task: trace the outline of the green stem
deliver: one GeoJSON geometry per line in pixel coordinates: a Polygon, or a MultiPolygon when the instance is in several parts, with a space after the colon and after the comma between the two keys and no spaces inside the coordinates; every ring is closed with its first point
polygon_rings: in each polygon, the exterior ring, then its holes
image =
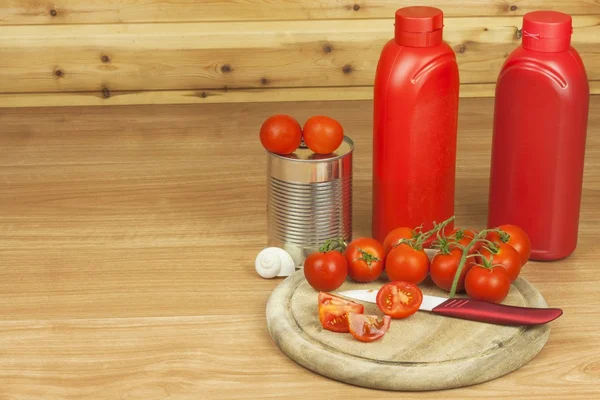
{"type": "Polygon", "coordinates": [[[455,216],[452,216],[445,221],[439,224],[434,223],[433,229],[424,233],[419,233],[416,239],[416,242],[414,248],[418,250],[421,250],[424,243],[433,235],[444,229],[445,227],[455,219],[455,216]]]}
{"type": "Polygon", "coordinates": [[[381,260],[380,259],[374,255],[370,253],[359,248],[357,248],[361,254],[361,257],[357,259],[360,260],[364,260],[367,264],[370,269],[371,267],[372,262],[376,262],[381,260]]]}
{"type": "Polygon", "coordinates": [[[486,229],[488,230],[483,230],[476,235],[467,246],[464,247],[462,255],[454,278],[449,296],[451,299],[455,296],[459,280],[461,273],[464,268],[471,249],[488,234],[493,231],[496,231],[493,229],[486,229]]]}
{"type": "Polygon", "coordinates": [[[346,244],[345,240],[342,238],[335,238],[333,239],[329,239],[325,241],[323,245],[319,248],[319,251],[323,252],[334,251],[338,251],[342,253],[343,253],[347,245],[346,244]]]}

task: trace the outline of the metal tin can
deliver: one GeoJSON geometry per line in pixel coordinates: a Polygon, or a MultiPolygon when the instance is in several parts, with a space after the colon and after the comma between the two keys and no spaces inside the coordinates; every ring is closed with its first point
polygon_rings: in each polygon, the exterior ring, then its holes
{"type": "Polygon", "coordinates": [[[349,243],[352,235],[352,157],[354,144],[350,138],[346,137],[336,151],[327,155],[319,155],[302,146],[292,154],[282,155],[268,153],[267,211],[268,219],[268,245],[283,248],[291,255],[297,266],[301,266],[308,255],[317,250],[329,238],[343,238],[349,243]]]}

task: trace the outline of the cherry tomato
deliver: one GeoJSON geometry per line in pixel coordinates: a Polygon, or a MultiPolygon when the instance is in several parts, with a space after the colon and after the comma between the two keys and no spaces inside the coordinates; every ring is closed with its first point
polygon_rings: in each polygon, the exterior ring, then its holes
{"type": "Polygon", "coordinates": [[[384,267],[384,252],[383,247],[377,240],[370,238],[359,238],[352,241],[347,247],[344,253],[348,266],[348,274],[354,281],[361,282],[370,282],[376,280],[382,274],[384,267]]]}
{"type": "MultiPolygon", "coordinates": [[[[433,235],[423,242],[423,248],[428,249],[432,248],[433,243],[437,240],[437,236],[438,235],[434,234],[433,235]]],[[[447,237],[450,236],[453,230],[453,223],[445,226],[443,230],[443,234],[447,237]]],[[[419,232],[419,228],[416,229],[416,233],[417,235],[421,232],[419,232]]]]}
{"type": "MultiPolygon", "coordinates": [[[[452,231],[451,234],[454,238],[457,243],[462,246],[465,247],[470,244],[477,234],[477,232],[471,229],[457,228],[452,231]]],[[[470,250],[469,254],[474,254],[478,252],[478,250],[481,246],[481,242],[475,244],[470,250]]]]}
{"type": "Polygon", "coordinates": [[[322,291],[331,291],[336,289],[342,285],[346,278],[348,270],[346,259],[339,251],[329,251],[327,252],[316,252],[309,255],[304,262],[304,274],[308,282],[315,290],[322,291]]]}
{"type": "Polygon", "coordinates": [[[369,315],[350,313],[348,315],[349,326],[349,330],[353,337],[364,342],[371,342],[380,338],[388,331],[392,317],[386,315],[381,319],[374,315],[369,315]]]}
{"type": "Polygon", "coordinates": [[[452,231],[451,234],[458,243],[459,244],[464,247],[468,245],[476,235],[478,233],[470,229],[458,228],[452,231]]]}
{"type": "Polygon", "coordinates": [[[519,253],[511,246],[505,243],[494,243],[494,246],[490,248],[483,248],[480,252],[481,256],[489,260],[491,257],[491,265],[499,264],[503,266],[507,271],[511,283],[515,281],[520,274],[521,266],[521,259],[519,253]]]}
{"type": "Polygon", "coordinates": [[[302,138],[302,131],[300,125],[295,119],[288,115],[282,114],[278,114],[272,116],[265,120],[260,130],[260,140],[264,148],[270,152],[278,154],[289,154],[294,152],[300,145],[302,138]]]}
{"type": "Polygon", "coordinates": [[[389,232],[385,239],[384,238],[383,246],[386,256],[390,252],[393,247],[402,239],[410,239],[414,237],[414,232],[412,228],[406,227],[399,227],[389,232]]]}
{"type": "Polygon", "coordinates": [[[493,232],[488,235],[488,240],[495,242],[499,242],[506,243],[513,247],[519,253],[522,267],[529,259],[531,252],[531,243],[529,238],[523,229],[515,225],[502,225],[497,228],[505,232],[500,234],[493,232]]]}
{"type": "MultiPolygon", "coordinates": [[[[441,289],[450,292],[463,252],[460,248],[453,248],[449,254],[437,253],[432,259],[430,265],[430,275],[434,283],[441,289]]],[[[468,258],[461,272],[457,286],[457,292],[464,291],[464,286],[465,276],[474,263],[473,258],[468,258]]]]}
{"type": "Polygon", "coordinates": [[[487,268],[480,266],[474,265],[467,274],[465,280],[465,286],[467,294],[473,299],[499,303],[505,299],[510,289],[510,280],[507,271],[502,266],[487,268]]]}
{"type": "Polygon", "coordinates": [[[423,282],[427,276],[429,267],[429,259],[424,250],[417,250],[406,244],[402,244],[392,249],[386,258],[385,263],[385,270],[388,276],[391,281],[406,281],[417,285],[423,282]]]}
{"type": "Polygon", "coordinates": [[[343,140],[344,134],[343,128],[339,122],[331,118],[324,116],[315,116],[308,119],[305,123],[303,129],[303,135],[305,144],[307,145],[309,149],[318,154],[328,154],[336,150],[341,144],[343,140]]]}
{"type": "Polygon", "coordinates": [[[415,313],[419,308],[423,299],[422,291],[415,285],[408,282],[396,281],[387,284],[379,289],[376,300],[379,308],[383,313],[394,318],[405,318],[415,313]]]}
{"type": "Polygon", "coordinates": [[[323,328],[335,332],[349,332],[348,321],[347,316],[349,312],[361,314],[364,313],[364,306],[349,300],[327,293],[320,292],[318,298],[318,308],[319,318],[323,328]]]}

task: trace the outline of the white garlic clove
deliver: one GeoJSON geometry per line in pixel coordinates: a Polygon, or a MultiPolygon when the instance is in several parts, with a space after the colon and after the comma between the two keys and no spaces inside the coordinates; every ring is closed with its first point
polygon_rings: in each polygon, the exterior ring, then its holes
{"type": "Polygon", "coordinates": [[[289,276],[295,272],[296,268],[295,263],[292,257],[289,253],[282,249],[277,248],[279,251],[280,257],[282,262],[282,266],[281,270],[277,276],[281,277],[285,277],[289,276]]]}
{"type": "Polygon", "coordinates": [[[300,246],[292,244],[287,243],[285,244],[284,245],[283,250],[287,252],[292,258],[295,265],[296,266],[302,266],[304,262],[305,257],[304,250],[300,246]]]}
{"type": "Polygon", "coordinates": [[[261,251],[257,256],[255,262],[255,267],[256,271],[261,277],[266,278],[273,278],[280,273],[282,264],[280,255],[277,251],[273,250],[275,248],[266,248],[261,251]]]}
{"type": "Polygon", "coordinates": [[[255,268],[257,272],[261,277],[269,279],[278,276],[290,276],[295,270],[295,265],[293,259],[287,252],[280,248],[274,247],[270,247],[262,250],[255,259],[255,268]]]}

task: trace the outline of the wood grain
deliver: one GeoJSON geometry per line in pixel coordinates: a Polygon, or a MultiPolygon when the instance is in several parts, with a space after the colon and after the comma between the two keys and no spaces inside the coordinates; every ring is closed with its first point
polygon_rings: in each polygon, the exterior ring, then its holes
{"type": "MultiPolygon", "coordinates": [[[[311,373],[288,359],[269,338],[265,318],[266,299],[281,280],[263,280],[253,272],[253,258],[266,243],[265,198],[265,157],[257,138],[257,129],[265,118],[275,112],[289,113],[302,121],[312,115],[325,113],[341,121],[355,142],[354,235],[370,234],[371,101],[346,102],[50,108],[0,110],[0,394],[5,399],[197,399],[217,399],[398,398],[398,394],[347,386],[311,373]]],[[[552,324],[550,339],[540,354],[522,368],[498,380],[459,390],[401,395],[407,399],[592,399],[600,397],[600,331],[597,264],[600,254],[597,244],[600,221],[600,97],[594,96],[591,103],[579,246],[570,258],[552,263],[529,263],[522,275],[537,287],[550,305],[561,307],[566,313],[552,324]]],[[[485,224],[493,99],[462,99],[460,106],[457,181],[457,223],[480,228],[485,224]]]]}
{"type": "MultiPolygon", "coordinates": [[[[234,23],[138,24],[37,26],[0,26],[0,93],[95,92],[107,96],[116,91],[315,87],[372,86],[378,58],[383,44],[392,37],[393,19],[371,20],[244,22],[234,23]]],[[[521,17],[498,17],[494,18],[451,18],[445,20],[445,39],[456,50],[462,83],[494,83],[503,61],[518,44],[517,31],[521,24],[521,17]]],[[[600,54],[597,50],[600,33],[600,14],[575,17],[573,43],[583,57],[590,80],[600,80],[600,54]]]]}
{"type": "MultiPolygon", "coordinates": [[[[287,102],[371,100],[373,99],[373,86],[351,86],[349,87],[274,88],[264,89],[223,89],[156,91],[132,91],[40,93],[0,94],[0,108],[46,107],[65,106],[98,106],[121,105],[203,104],[262,102],[268,103],[287,102]]],[[[483,97],[493,97],[495,92],[495,84],[461,84],[459,95],[464,98],[483,97]]],[[[590,81],[590,94],[600,94],[600,81],[590,81]]]]}
{"type": "Polygon", "coordinates": [[[83,24],[149,22],[219,21],[279,20],[384,18],[392,16],[397,8],[414,5],[425,5],[439,7],[449,16],[505,16],[522,15],[527,12],[542,9],[560,11],[571,14],[596,14],[600,12],[600,5],[594,0],[516,0],[512,1],[494,0],[472,0],[457,2],[450,0],[405,0],[401,2],[394,0],[306,0],[302,1],[290,0],[177,0],[56,0],[51,2],[34,0],[4,0],[0,6],[0,24],[12,25],[31,24],[83,24]]]}

